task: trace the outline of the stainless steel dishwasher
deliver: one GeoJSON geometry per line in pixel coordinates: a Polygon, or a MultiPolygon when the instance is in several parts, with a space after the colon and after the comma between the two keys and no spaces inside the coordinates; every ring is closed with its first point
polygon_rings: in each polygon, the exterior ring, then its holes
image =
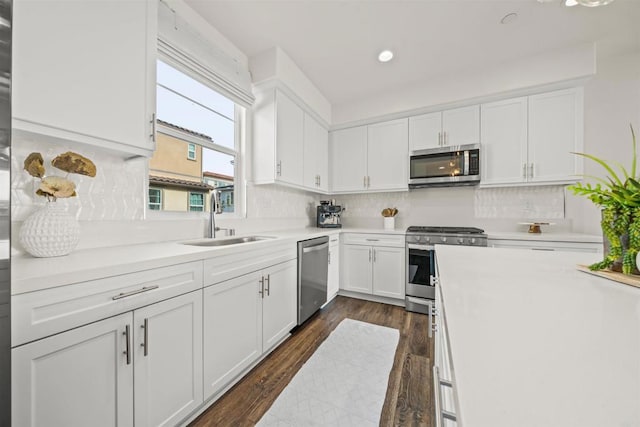
{"type": "Polygon", "coordinates": [[[302,324],[318,310],[327,300],[328,260],[328,254],[329,238],[326,236],[297,242],[298,244],[298,325],[302,324]]]}

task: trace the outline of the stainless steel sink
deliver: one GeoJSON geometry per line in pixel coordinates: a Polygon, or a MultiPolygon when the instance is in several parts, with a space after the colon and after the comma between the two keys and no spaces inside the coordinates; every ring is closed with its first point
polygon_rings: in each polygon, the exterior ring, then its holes
{"type": "Polygon", "coordinates": [[[275,237],[265,236],[246,236],[242,237],[223,239],[209,239],[193,241],[183,242],[181,243],[185,245],[214,247],[221,246],[233,245],[266,240],[272,239],[275,237]]]}

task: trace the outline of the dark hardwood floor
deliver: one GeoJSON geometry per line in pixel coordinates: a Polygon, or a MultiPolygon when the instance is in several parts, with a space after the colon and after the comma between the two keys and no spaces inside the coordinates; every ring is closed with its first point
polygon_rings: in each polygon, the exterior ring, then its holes
{"type": "Polygon", "coordinates": [[[340,322],[345,318],[353,319],[398,329],[401,334],[389,380],[387,392],[381,416],[380,426],[433,426],[431,361],[433,354],[433,346],[428,336],[426,315],[407,312],[401,307],[338,296],[326,307],[293,333],[293,335],[252,370],[239,382],[192,423],[189,427],[220,426],[251,426],[257,423],[300,368],[340,322]]]}

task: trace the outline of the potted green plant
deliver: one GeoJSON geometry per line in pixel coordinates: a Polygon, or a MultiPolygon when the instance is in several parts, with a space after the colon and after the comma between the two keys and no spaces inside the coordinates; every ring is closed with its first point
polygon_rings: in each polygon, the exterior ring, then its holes
{"type": "Polygon", "coordinates": [[[637,158],[637,150],[635,133],[631,125],[632,143],[632,158],[630,170],[616,163],[621,173],[616,173],[610,163],[595,156],[583,153],[575,153],[598,163],[607,171],[608,175],[606,179],[589,177],[597,182],[594,186],[589,183],[584,184],[580,182],[568,187],[574,194],[587,197],[595,204],[602,208],[602,216],[601,225],[605,241],[604,259],[589,266],[591,270],[611,269],[615,271],[621,271],[625,274],[637,274],[636,265],[636,257],[640,249],[640,183],[636,174],[637,158]]]}

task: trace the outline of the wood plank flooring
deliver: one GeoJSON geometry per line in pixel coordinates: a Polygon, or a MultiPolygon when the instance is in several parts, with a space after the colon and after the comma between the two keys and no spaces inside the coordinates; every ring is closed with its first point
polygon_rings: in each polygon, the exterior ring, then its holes
{"type": "Polygon", "coordinates": [[[377,303],[339,296],[301,327],[294,331],[293,335],[252,370],[239,382],[201,415],[191,423],[189,427],[252,426],[257,423],[304,363],[344,318],[348,318],[399,329],[400,336],[381,417],[380,426],[423,426],[430,427],[435,424],[433,420],[431,367],[433,358],[433,345],[428,336],[426,315],[407,312],[401,307],[377,303]]]}

